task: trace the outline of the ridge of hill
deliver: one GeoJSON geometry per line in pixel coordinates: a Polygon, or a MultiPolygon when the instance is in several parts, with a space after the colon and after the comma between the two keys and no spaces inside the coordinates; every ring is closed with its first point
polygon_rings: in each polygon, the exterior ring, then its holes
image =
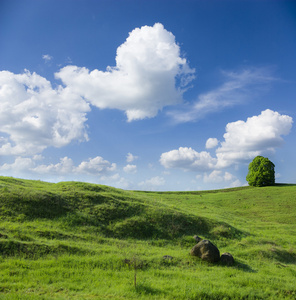
{"type": "Polygon", "coordinates": [[[224,222],[217,222],[209,218],[199,216],[181,210],[159,201],[140,192],[122,190],[106,186],[79,182],[61,182],[56,184],[37,181],[0,177],[0,215],[3,220],[20,222],[38,220],[45,220],[54,222],[59,226],[71,228],[86,227],[91,227],[98,233],[105,237],[111,237],[125,239],[129,238],[140,239],[173,239],[188,235],[198,234],[211,236],[211,230],[219,225],[229,228],[229,237],[238,236],[243,233],[224,222]]]}

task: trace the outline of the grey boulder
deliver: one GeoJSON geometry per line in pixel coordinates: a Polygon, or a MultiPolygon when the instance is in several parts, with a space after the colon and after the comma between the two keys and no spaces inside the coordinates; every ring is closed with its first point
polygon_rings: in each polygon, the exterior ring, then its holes
{"type": "Polygon", "coordinates": [[[201,240],[192,248],[190,254],[193,256],[197,256],[201,258],[203,260],[212,263],[218,262],[220,259],[220,252],[218,248],[212,243],[208,240],[201,240]]]}
{"type": "Polygon", "coordinates": [[[234,259],[232,255],[230,253],[226,252],[222,254],[220,260],[221,264],[227,265],[228,266],[232,266],[234,263],[234,259]]]}

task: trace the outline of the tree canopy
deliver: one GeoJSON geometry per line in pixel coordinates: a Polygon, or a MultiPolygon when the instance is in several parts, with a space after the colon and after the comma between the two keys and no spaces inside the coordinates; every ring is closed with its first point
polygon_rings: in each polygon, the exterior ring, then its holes
{"type": "Polygon", "coordinates": [[[262,156],[258,156],[253,159],[253,160],[249,165],[248,170],[249,170],[247,175],[246,178],[250,186],[258,186],[256,187],[274,185],[275,183],[275,172],[274,170],[275,166],[269,159],[262,156]]]}

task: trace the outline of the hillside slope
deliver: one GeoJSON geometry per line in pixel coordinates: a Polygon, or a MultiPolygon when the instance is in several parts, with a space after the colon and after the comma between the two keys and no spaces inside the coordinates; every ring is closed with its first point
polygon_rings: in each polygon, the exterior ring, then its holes
{"type": "Polygon", "coordinates": [[[121,299],[296,299],[296,224],[295,219],[296,185],[283,185],[261,188],[246,187],[213,191],[187,192],[156,192],[126,191],[105,186],[78,182],[61,182],[56,184],[37,181],[0,177],[0,299],[80,299],[104,298],[121,299]],[[230,268],[219,265],[212,265],[187,255],[195,243],[192,236],[196,234],[214,242],[222,252],[231,252],[235,259],[235,266],[230,268]],[[163,255],[172,255],[173,261],[163,261],[163,255]]]}
{"type": "Polygon", "coordinates": [[[163,238],[170,239],[187,234],[191,235],[195,233],[208,234],[212,227],[218,225],[215,221],[190,214],[156,201],[151,197],[135,192],[124,191],[106,186],[75,182],[63,182],[56,184],[51,184],[43,182],[6,178],[1,177],[0,182],[0,215],[3,220],[22,221],[37,220],[50,220],[70,227],[77,226],[95,226],[97,231],[108,237],[131,238],[143,239],[148,238],[163,238]]]}

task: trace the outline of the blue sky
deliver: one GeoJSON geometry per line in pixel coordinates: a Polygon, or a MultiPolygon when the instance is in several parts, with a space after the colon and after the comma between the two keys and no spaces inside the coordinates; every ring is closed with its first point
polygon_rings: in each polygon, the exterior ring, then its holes
{"type": "Polygon", "coordinates": [[[0,175],[42,180],[55,182],[69,180],[85,181],[129,189],[152,190],[200,190],[232,187],[245,185],[248,165],[256,155],[266,156],[276,165],[276,182],[295,183],[295,150],[296,142],[294,125],[296,106],[296,1],[243,1],[136,0],[106,1],[28,0],[0,0],[0,175]]]}

